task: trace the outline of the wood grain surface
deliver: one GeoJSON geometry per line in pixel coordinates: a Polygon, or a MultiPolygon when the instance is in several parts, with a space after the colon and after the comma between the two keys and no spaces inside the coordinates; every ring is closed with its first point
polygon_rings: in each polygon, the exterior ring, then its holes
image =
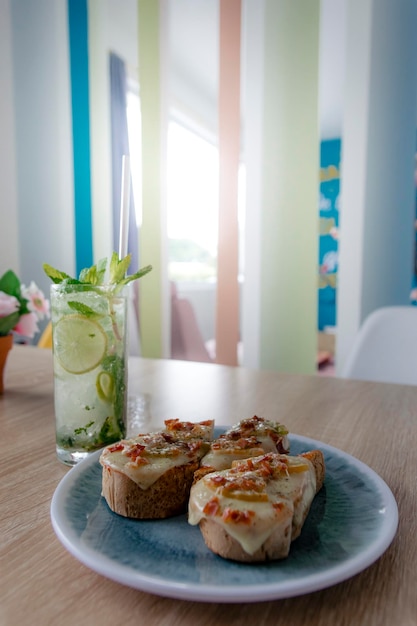
{"type": "Polygon", "coordinates": [[[141,624],[175,626],[237,626],[243,624],[298,626],[311,625],[415,626],[417,622],[417,485],[417,387],[350,381],[314,376],[288,375],[208,364],[161,360],[132,359],[129,365],[129,394],[146,394],[150,402],[151,427],[156,426],[171,417],[196,421],[211,418],[223,426],[256,414],[282,422],[294,433],[314,438],[343,450],[363,461],[379,474],[391,488],[399,507],[399,527],[393,543],[377,562],[349,580],[322,591],[291,599],[244,605],[188,602],[159,597],[128,588],[101,577],[80,563],[65,550],[54,534],[50,520],[50,504],[55,488],[68,469],[55,458],[52,357],[50,351],[26,346],[15,346],[9,357],[5,380],[5,392],[0,398],[0,591],[0,626],[99,624],[103,626],[121,623],[127,626],[141,624]]]}

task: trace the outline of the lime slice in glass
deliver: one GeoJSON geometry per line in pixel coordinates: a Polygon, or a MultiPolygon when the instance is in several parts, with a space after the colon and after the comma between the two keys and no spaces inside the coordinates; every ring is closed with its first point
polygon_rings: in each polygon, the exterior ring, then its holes
{"type": "Polygon", "coordinates": [[[74,374],[82,374],[90,371],[97,367],[102,360],[106,352],[107,344],[107,339],[106,335],[99,324],[87,318],[77,314],[64,316],[56,325],[54,331],[54,352],[63,368],[68,372],[74,374]]]}
{"type": "Polygon", "coordinates": [[[105,371],[101,371],[98,375],[96,381],[96,385],[97,393],[100,399],[107,402],[112,402],[114,397],[114,380],[113,376],[109,373],[105,371]]]}

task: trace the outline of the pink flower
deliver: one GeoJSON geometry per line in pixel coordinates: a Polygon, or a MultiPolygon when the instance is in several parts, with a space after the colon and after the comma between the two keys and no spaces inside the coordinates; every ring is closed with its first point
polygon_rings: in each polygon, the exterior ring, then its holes
{"type": "Polygon", "coordinates": [[[47,317],[49,318],[49,301],[45,297],[43,292],[38,288],[36,284],[32,281],[28,288],[22,285],[21,290],[22,296],[28,300],[28,307],[31,312],[35,313],[38,320],[41,320],[47,317]]]}
{"type": "Polygon", "coordinates": [[[21,335],[32,338],[39,329],[37,323],[37,318],[35,313],[31,312],[32,313],[25,314],[20,317],[19,321],[13,329],[13,331],[21,335]]]}
{"type": "Polygon", "coordinates": [[[8,295],[1,291],[0,292],[0,317],[6,317],[11,314],[16,312],[20,308],[20,304],[18,300],[13,296],[8,295]]]}

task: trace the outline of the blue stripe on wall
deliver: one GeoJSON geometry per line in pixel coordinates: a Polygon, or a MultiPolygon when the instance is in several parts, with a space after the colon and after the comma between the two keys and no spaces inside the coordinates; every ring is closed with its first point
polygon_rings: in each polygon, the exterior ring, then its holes
{"type": "Polygon", "coordinates": [[[90,161],[89,95],[88,62],[88,21],[87,0],[68,0],[69,39],[72,111],[73,144],[74,186],[75,222],[75,249],[77,275],[84,268],[93,265],[91,186],[90,161]]]}

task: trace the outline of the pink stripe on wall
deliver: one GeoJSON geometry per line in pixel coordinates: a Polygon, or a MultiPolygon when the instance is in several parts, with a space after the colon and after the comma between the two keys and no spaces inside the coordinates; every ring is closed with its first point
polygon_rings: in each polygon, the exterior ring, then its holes
{"type": "Polygon", "coordinates": [[[219,228],[216,319],[216,362],[228,365],[237,365],[237,347],[239,339],[239,298],[238,275],[238,178],[240,143],[240,55],[241,33],[241,0],[221,0],[220,5],[220,51],[219,88],[219,228]]]}

